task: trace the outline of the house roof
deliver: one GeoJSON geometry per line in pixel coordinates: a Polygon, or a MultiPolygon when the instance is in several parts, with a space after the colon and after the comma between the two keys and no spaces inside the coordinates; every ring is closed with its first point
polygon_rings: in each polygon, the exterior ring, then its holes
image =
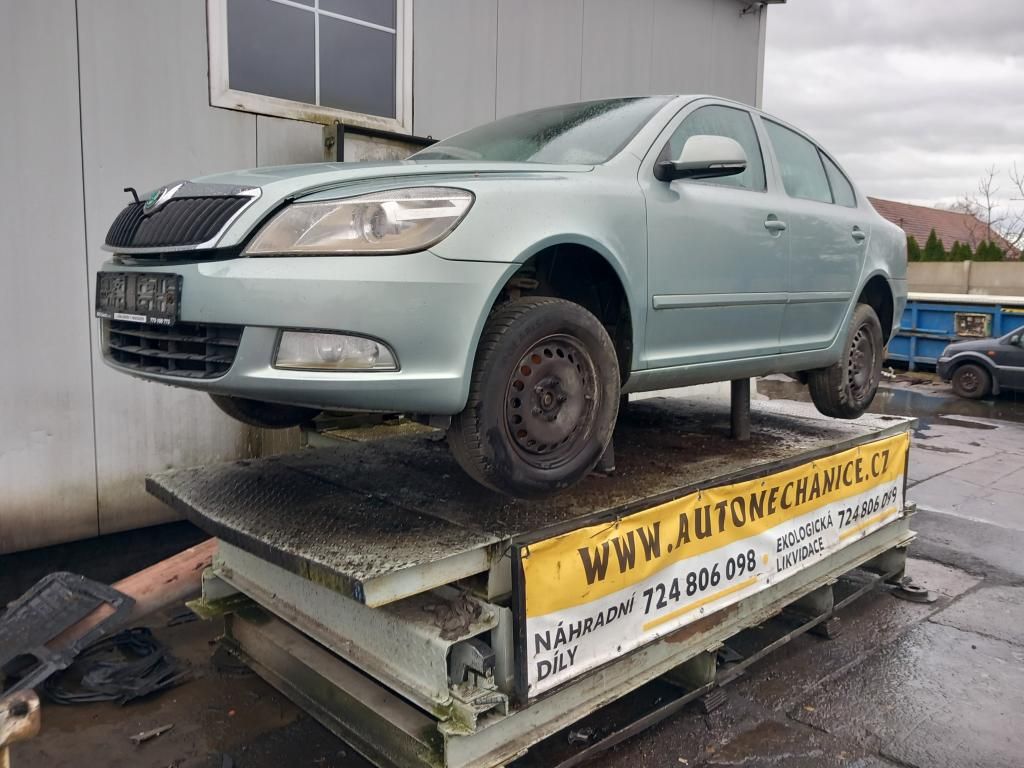
{"type": "Polygon", "coordinates": [[[918,243],[923,247],[933,229],[948,250],[956,241],[976,247],[982,240],[990,239],[1011,257],[1019,257],[1020,253],[995,231],[989,233],[984,222],[970,214],[869,197],[869,201],[882,216],[903,229],[908,236],[914,236],[918,243]]]}

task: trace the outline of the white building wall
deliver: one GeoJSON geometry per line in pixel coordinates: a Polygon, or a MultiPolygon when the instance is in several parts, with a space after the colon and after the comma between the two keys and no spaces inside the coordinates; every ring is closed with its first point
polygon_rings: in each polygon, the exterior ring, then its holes
{"type": "MultiPolygon", "coordinates": [[[[138,381],[109,370],[99,358],[97,325],[92,313],[95,272],[108,255],[101,248],[108,225],[129,199],[122,187],[150,189],[174,179],[251,166],[317,161],[325,157],[321,125],[210,107],[205,0],[133,3],[126,0],[0,0],[0,236],[0,469],[0,553],[171,520],[170,511],[144,493],[145,473],[257,454],[290,444],[237,424],[221,414],[204,395],[138,381]]],[[[739,16],[746,4],[735,0],[413,0],[414,134],[441,137],[512,112],[552,103],[620,94],[710,92],[756,103],[763,55],[763,15],[739,16]]],[[[345,156],[349,160],[401,157],[403,144],[346,134],[345,156]]]]}
{"type": "Polygon", "coordinates": [[[0,552],[29,547],[50,537],[40,533],[41,518],[58,538],[78,538],[94,534],[97,525],[90,344],[79,125],[75,11],[73,0],[29,3],[5,1],[0,29],[0,206],[0,452],[0,552]]]}
{"type": "MultiPolygon", "coordinates": [[[[204,3],[200,0],[165,3],[127,3],[122,0],[91,0],[78,3],[82,107],[82,146],[86,187],[85,209],[89,275],[95,273],[110,254],[100,249],[111,221],[131,199],[122,188],[151,189],[172,180],[257,165],[257,118],[252,115],[209,107],[204,3]]],[[[168,509],[143,491],[144,474],[171,466],[183,466],[233,458],[245,453],[248,430],[222,415],[205,394],[138,381],[109,369],[95,353],[92,364],[95,393],[95,422],[99,534],[168,520],[168,509]]],[[[94,351],[99,349],[98,322],[90,321],[94,351]]],[[[90,307],[95,283],[88,281],[90,307]]]]}
{"type": "Polygon", "coordinates": [[[741,13],[752,4],[742,0],[452,0],[431,0],[414,5],[414,133],[440,138],[511,113],[547,105],[601,97],[655,93],[673,94],[712,93],[754,105],[759,102],[765,13],[741,13]]]}

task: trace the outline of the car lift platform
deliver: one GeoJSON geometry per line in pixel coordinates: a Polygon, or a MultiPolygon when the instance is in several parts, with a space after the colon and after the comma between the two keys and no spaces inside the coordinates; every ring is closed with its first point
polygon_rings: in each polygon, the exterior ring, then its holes
{"type": "Polygon", "coordinates": [[[911,532],[904,494],[911,419],[870,415],[849,423],[819,416],[806,404],[755,402],[749,441],[730,439],[730,405],[712,401],[653,398],[631,402],[615,429],[615,472],[592,475],[572,491],[541,501],[514,500],[478,487],[451,459],[440,432],[429,430],[375,440],[339,439],[332,448],[169,472],[147,478],[148,490],[221,541],[196,612],[225,619],[227,645],[253,669],[365,756],[380,766],[430,766],[573,765],[695,700],[714,707],[725,683],[769,651],[804,631],[829,632],[836,609],[881,583],[900,584],[911,532]],[[764,641],[741,640],[755,628],[774,618],[785,618],[764,641]],[[727,643],[749,645],[740,659],[722,654],[727,643]],[[651,686],[668,688],[674,695],[646,693],[651,686]]]}

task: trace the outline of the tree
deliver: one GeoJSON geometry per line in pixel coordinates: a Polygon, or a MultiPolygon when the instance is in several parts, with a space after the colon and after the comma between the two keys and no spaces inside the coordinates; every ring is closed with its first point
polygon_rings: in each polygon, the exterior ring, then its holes
{"type": "Polygon", "coordinates": [[[930,233],[923,251],[923,261],[946,261],[946,252],[941,240],[938,237],[934,228],[933,228],[930,233]]]}
{"type": "Polygon", "coordinates": [[[958,240],[954,242],[954,243],[949,252],[949,261],[968,261],[973,259],[973,256],[970,245],[966,243],[962,243],[958,240]]]}
{"type": "Polygon", "coordinates": [[[999,248],[996,244],[990,241],[982,241],[978,246],[975,253],[974,260],[979,261],[1002,261],[1005,255],[1003,250],[999,248]]]}
{"type": "Polygon", "coordinates": [[[1024,201],[1024,174],[1015,163],[1007,173],[1012,186],[1008,195],[1000,195],[1001,189],[997,184],[998,172],[994,166],[990,167],[979,180],[975,192],[965,194],[949,208],[969,215],[973,219],[968,219],[969,243],[976,250],[983,241],[993,242],[996,236],[1000,237],[1016,250],[1024,249],[1024,208],[1012,204],[1024,201]]]}
{"type": "Polygon", "coordinates": [[[923,260],[923,256],[921,248],[916,239],[912,234],[907,237],[907,249],[908,261],[913,262],[918,262],[923,260]]]}

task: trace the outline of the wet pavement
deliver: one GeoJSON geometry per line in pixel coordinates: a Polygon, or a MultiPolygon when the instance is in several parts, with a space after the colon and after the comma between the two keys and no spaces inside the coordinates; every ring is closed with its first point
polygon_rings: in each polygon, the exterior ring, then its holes
{"type": "MultiPolygon", "coordinates": [[[[727,688],[727,704],[707,715],[692,707],[597,758],[592,765],[673,768],[692,766],[912,768],[1024,768],[1024,404],[1009,398],[977,403],[956,399],[943,385],[903,383],[888,385],[878,396],[873,411],[920,418],[913,442],[908,497],[920,507],[912,525],[919,533],[906,572],[939,598],[929,605],[902,601],[885,591],[872,592],[842,611],[839,635],[830,641],[804,634],[748,670],[727,688]]],[[[13,750],[13,766],[196,766],[254,768],[277,766],[366,766],[365,762],[256,677],[212,664],[217,625],[200,622],[165,628],[166,617],[155,618],[158,633],[192,666],[197,679],[157,698],[122,708],[107,704],[75,708],[44,707],[44,735],[13,750]],[[134,747],[128,736],[170,722],[175,728],[149,743],[134,747]]],[[[804,400],[804,389],[778,376],[758,383],[760,397],[804,400]]]]}
{"type": "MultiPolygon", "coordinates": [[[[606,765],[677,766],[879,766],[1017,768],[1024,766],[1024,404],[1009,397],[979,402],[960,400],[941,384],[899,382],[880,391],[872,410],[877,413],[918,417],[911,456],[908,497],[919,509],[912,526],[919,532],[907,570],[916,582],[940,595],[932,605],[911,604],[878,592],[857,601],[841,615],[842,635],[830,642],[804,635],[763,662],[730,688],[728,705],[710,715],[683,714],[620,747],[606,765]]],[[[806,390],[783,376],[757,383],[760,396],[807,401],[806,390]]]]}

